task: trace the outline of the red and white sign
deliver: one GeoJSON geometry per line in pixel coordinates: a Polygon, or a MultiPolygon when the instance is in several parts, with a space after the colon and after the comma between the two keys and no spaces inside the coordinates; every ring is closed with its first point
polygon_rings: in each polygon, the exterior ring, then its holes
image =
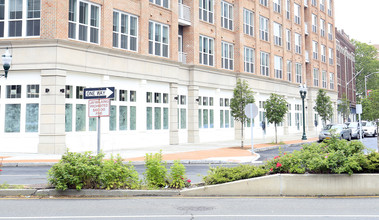
{"type": "Polygon", "coordinates": [[[88,104],[88,115],[90,118],[93,117],[109,117],[110,115],[110,99],[89,99],[88,104]]]}

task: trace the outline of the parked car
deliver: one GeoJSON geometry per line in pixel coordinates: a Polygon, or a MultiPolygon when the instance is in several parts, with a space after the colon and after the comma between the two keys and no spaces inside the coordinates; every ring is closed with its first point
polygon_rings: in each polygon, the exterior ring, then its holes
{"type": "Polygon", "coordinates": [[[364,136],[372,136],[374,137],[378,135],[376,123],[375,125],[375,122],[366,121],[362,121],[362,125],[363,131],[364,136]]]}
{"type": "MultiPolygon", "coordinates": [[[[352,138],[356,138],[359,139],[360,137],[360,127],[361,123],[355,122],[350,122],[345,124],[349,126],[347,127],[351,129],[351,132],[352,138]]],[[[364,138],[363,134],[362,137],[363,138],[364,138]]],[[[362,131],[363,133],[363,130],[362,131]]]]}
{"type": "Polygon", "coordinates": [[[330,139],[332,135],[331,133],[334,131],[334,135],[335,134],[341,139],[345,139],[350,141],[352,137],[351,128],[350,130],[346,124],[327,124],[320,133],[319,136],[319,141],[323,141],[325,139],[330,139]]]}

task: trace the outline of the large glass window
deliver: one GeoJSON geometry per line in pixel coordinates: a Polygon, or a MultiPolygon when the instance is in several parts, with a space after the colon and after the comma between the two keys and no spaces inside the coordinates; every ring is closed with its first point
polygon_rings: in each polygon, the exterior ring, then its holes
{"type": "Polygon", "coordinates": [[[296,24],[301,24],[301,12],[300,7],[301,9],[300,5],[299,5],[295,3],[294,4],[294,19],[296,24]]]}
{"type": "Polygon", "coordinates": [[[334,64],[334,53],[332,48],[327,48],[329,49],[328,53],[329,57],[329,64],[332,65],[334,64]]]}
{"type": "Polygon", "coordinates": [[[261,71],[261,75],[268,76],[269,76],[269,54],[265,52],[261,52],[260,55],[261,55],[260,60],[261,71]]]}
{"type": "Polygon", "coordinates": [[[226,42],[222,42],[222,48],[221,46],[222,52],[222,68],[230,70],[233,70],[234,68],[234,45],[226,42]]]}
{"type": "Polygon", "coordinates": [[[245,34],[252,36],[254,35],[254,14],[253,12],[249,10],[244,8],[243,11],[244,15],[244,19],[243,30],[245,34]]]}
{"type": "Polygon", "coordinates": [[[76,131],[85,131],[86,129],[86,105],[84,104],[76,104],[76,131]]]}
{"type": "Polygon", "coordinates": [[[286,29],[286,49],[290,51],[291,49],[291,31],[288,29],[286,29]]]}
{"type": "Polygon", "coordinates": [[[327,88],[327,72],[323,70],[322,73],[322,86],[323,88],[327,88]]]}
{"type": "Polygon", "coordinates": [[[317,20],[317,15],[313,14],[312,15],[312,31],[315,33],[317,33],[317,22],[318,18],[317,20]]]}
{"type": "Polygon", "coordinates": [[[255,61],[255,50],[253,48],[245,47],[244,48],[244,70],[245,72],[254,73],[255,67],[254,65],[255,61]]]}
{"type": "Polygon", "coordinates": [[[169,57],[169,27],[166,25],[161,24],[156,22],[150,21],[149,24],[149,54],[153,54],[153,55],[165,57],[169,57]]]}
{"type": "Polygon", "coordinates": [[[136,116],[137,118],[136,111],[137,113],[136,109],[136,106],[130,106],[130,130],[136,130],[136,116]]]}
{"type": "Polygon", "coordinates": [[[138,45],[138,18],[135,16],[120,12],[113,12],[113,47],[120,48],[133,51],[137,51],[138,45]]]}
{"type": "Polygon", "coordinates": [[[111,105],[110,108],[109,125],[109,130],[112,131],[116,131],[117,129],[117,106],[111,105]]]}
{"type": "Polygon", "coordinates": [[[72,130],[72,120],[73,110],[72,112],[73,108],[73,104],[65,104],[65,131],[67,132],[71,132],[72,130]]]}
{"type": "Polygon", "coordinates": [[[269,22],[268,18],[261,16],[260,17],[260,39],[265,41],[269,41],[269,25],[268,21],[269,22]]]}
{"type": "Polygon", "coordinates": [[[292,61],[288,60],[287,61],[286,65],[287,69],[287,80],[291,82],[292,80],[292,61]]]}
{"type": "Polygon", "coordinates": [[[69,0],[69,30],[68,37],[77,40],[94,43],[98,44],[100,37],[100,6],[92,3],[80,0],[69,0]]]}
{"type": "Polygon", "coordinates": [[[297,33],[295,33],[295,52],[299,54],[303,53],[300,51],[302,51],[301,46],[301,35],[297,33]]]}
{"type": "Polygon", "coordinates": [[[325,45],[321,45],[321,60],[322,62],[326,62],[326,46],[325,45]]]}
{"type": "Polygon", "coordinates": [[[281,1],[283,0],[273,0],[273,8],[275,12],[280,13],[281,13],[281,1]]]}
{"type": "Polygon", "coordinates": [[[38,132],[39,110],[39,104],[26,104],[26,109],[25,128],[25,132],[38,132]]]}
{"type": "Polygon", "coordinates": [[[128,115],[128,107],[126,106],[119,106],[119,130],[127,130],[127,125],[128,125],[127,123],[128,119],[127,121],[128,115]]]}
{"type": "Polygon", "coordinates": [[[6,104],[5,107],[5,127],[4,131],[7,133],[11,133],[20,132],[20,124],[21,108],[21,104],[6,104]]]}
{"type": "Polygon", "coordinates": [[[274,56],[274,66],[275,78],[277,78],[282,79],[283,77],[283,58],[279,56],[274,56]]]}
{"type": "Polygon", "coordinates": [[[318,59],[318,42],[314,41],[312,41],[313,55],[313,59],[318,59]]]}
{"type": "Polygon", "coordinates": [[[330,89],[334,90],[334,73],[329,73],[330,80],[329,78],[330,82],[330,89]]]}
{"type": "Polygon", "coordinates": [[[321,18],[320,21],[320,33],[322,37],[325,37],[325,20],[321,18]]]}
{"type": "Polygon", "coordinates": [[[282,25],[278,23],[274,22],[274,44],[278,46],[282,46],[282,25]]]}
{"type": "Polygon", "coordinates": [[[231,30],[233,30],[233,5],[227,2],[223,1],[221,1],[221,26],[224,28],[231,30]]]}
{"type": "Polygon", "coordinates": [[[298,63],[295,64],[296,79],[296,83],[302,83],[302,64],[298,63]]]}
{"type": "Polygon", "coordinates": [[[38,36],[40,35],[41,5],[41,0],[0,0],[0,37],[21,37],[38,36]],[[7,9],[9,11],[4,11],[7,9]]]}
{"type": "Polygon", "coordinates": [[[328,23],[328,38],[329,40],[333,40],[333,28],[332,24],[328,23]]]}
{"type": "Polygon", "coordinates": [[[213,0],[199,0],[199,19],[203,21],[210,22],[208,23],[213,23],[213,11],[214,9],[213,0]]]}
{"type": "Polygon", "coordinates": [[[213,66],[214,64],[214,40],[215,39],[204,36],[200,36],[199,39],[199,47],[200,45],[199,52],[199,63],[205,65],[213,66]]]}
{"type": "Polygon", "coordinates": [[[314,84],[313,82],[314,86],[318,87],[319,85],[319,70],[318,68],[314,68],[313,71],[313,76],[314,84]]]}
{"type": "Polygon", "coordinates": [[[290,0],[285,0],[286,2],[286,19],[290,19],[291,18],[290,13],[291,15],[290,10],[290,6],[291,8],[290,4],[291,4],[290,0]]]}

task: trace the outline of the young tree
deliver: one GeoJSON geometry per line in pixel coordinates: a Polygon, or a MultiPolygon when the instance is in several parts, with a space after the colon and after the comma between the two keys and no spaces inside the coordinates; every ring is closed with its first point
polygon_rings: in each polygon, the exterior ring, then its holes
{"type": "Polygon", "coordinates": [[[329,96],[327,96],[325,91],[322,89],[321,88],[318,92],[317,98],[316,99],[316,103],[315,110],[321,118],[323,122],[324,126],[326,123],[326,121],[331,119],[333,115],[333,110],[332,103],[329,96]]]}
{"type": "Polygon", "coordinates": [[[343,94],[343,99],[342,97],[341,102],[342,103],[338,104],[337,111],[341,113],[345,122],[347,121],[347,117],[349,116],[350,112],[350,101],[347,99],[345,94],[343,94]]]}
{"type": "Polygon", "coordinates": [[[242,80],[238,78],[236,86],[233,92],[233,98],[232,98],[230,103],[231,113],[235,120],[240,122],[242,127],[241,130],[241,148],[243,148],[244,137],[243,134],[244,128],[244,124],[247,120],[244,109],[245,109],[246,105],[250,103],[254,103],[254,98],[252,90],[250,89],[248,84],[246,80],[242,80]]]}
{"type": "Polygon", "coordinates": [[[268,123],[274,123],[275,129],[275,140],[277,144],[277,125],[280,123],[284,121],[284,117],[285,115],[288,111],[288,103],[284,98],[283,96],[275,94],[271,94],[269,99],[265,102],[264,108],[266,112],[266,117],[268,121],[268,123]]]}
{"type": "Polygon", "coordinates": [[[379,119],[379,90],[373,90],[370,94],[370,96],[362,100],[362,119],[365,120],[373,121],[377,119],[379,119]]]}

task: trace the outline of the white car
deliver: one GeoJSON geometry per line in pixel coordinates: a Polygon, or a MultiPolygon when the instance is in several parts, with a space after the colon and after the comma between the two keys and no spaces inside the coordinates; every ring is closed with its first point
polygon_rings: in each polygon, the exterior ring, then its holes
{"type": "Polygon", "coordinates": [[[364,136],[374,136],[374,137],[378,135],[377,128],[376,124],[374,122],[366,121],[362,121],[362,127],[364,132],[364,136]]]}

